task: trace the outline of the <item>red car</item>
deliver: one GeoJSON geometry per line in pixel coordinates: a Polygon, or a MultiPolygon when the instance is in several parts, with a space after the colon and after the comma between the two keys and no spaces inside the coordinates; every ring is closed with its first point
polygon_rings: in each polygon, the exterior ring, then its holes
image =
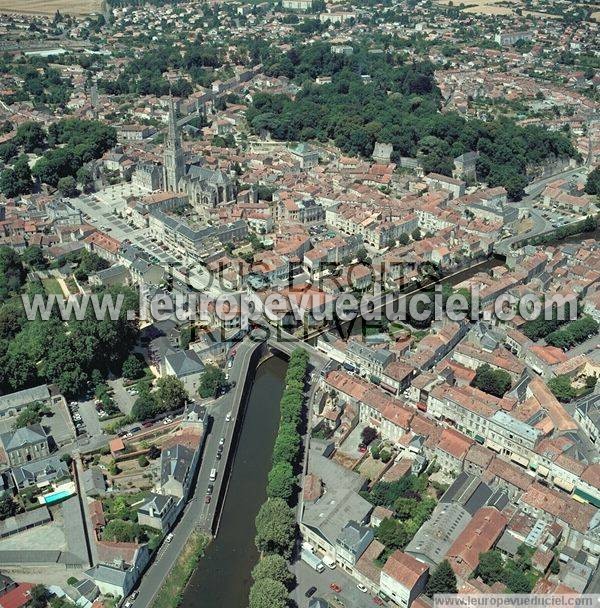
{"type": "Polygon", "coordinates": [[[340,593],[342,589],[339,585],[335,583],[331,583],[330,586],[331,590],[332,590],[337,593],[340,593]]]}
{"type": "Polygon", "coordinates": [[[384,604],[384,602],[378,596],[374,596],[376,597],[373,597],[373,603],[378,606],[383,606],[384,604]]]}
{"type": "Polygon", "coordinates": [[[366,446],[361,444],[360,446],[359,444],[358,451],[361,453],[365,453],[367,451],[367,447],[366,446]]]}
{"type": "Polygon", "coordinates": [[[211,502],[211,495],[207,494],[205,497],[205,503],[208,504],[211,502]]]}

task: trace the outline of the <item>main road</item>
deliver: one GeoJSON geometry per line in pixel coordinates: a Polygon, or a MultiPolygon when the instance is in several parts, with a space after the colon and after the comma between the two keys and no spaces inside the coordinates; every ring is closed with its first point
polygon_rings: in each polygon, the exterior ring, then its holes
{"type": "Polygon", "coordinates": [[[197,530],[210,534],[212,529],[215,512],[221,502],[218,498],[222,483],[226,481],[223,474],[234,435],[235,417],[240,410],[246,376],[253,352],[260,344],[246,340],[239,344],[232,367],[228,370],[230,381],[235,381],[234,388],[208,406],[212,421],[201,459],[200,466],[191,498],[173,531],[173,540],[169,543],[164,543],[158,550],[153,562],[144,575],[138,588],[139,595],[133,604],[137,608],[149,608],[192,533],[197,530]],[[211,468],[218,468],[217,480],[214,484],[213,500],[207,505],[204,499],[210,482],[209,477],[211,468]],[[216,460],[220,438],[224,438],[223,459],[216,460]],[[232,411],[232,420],[227,422],[226,417],[232,411]]]}

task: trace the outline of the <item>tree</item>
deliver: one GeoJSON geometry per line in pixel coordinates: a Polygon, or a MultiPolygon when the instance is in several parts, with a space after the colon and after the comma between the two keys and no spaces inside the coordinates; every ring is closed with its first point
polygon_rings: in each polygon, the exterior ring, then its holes
{"type": "Polygon", "coordinates": [[[103,531],[103,540],[122,542],[135,542],[140,537],[141,529],[137,523],[126,521],[119,519],[112,519],[105,527],[103,531]]]}
{"type": "Polygon", "coordinates": [[[78,193],[76,180],[73,176],[70,175],[63,177],[58,180],[58,188],[62,195],[66,197],[75,197],[78,193]]]}
{"type": "Polygon", "coordinates": [[[31,589],[30,593],[31,599],[27,606],[30,608],[46,608],[48,600],[50,596],[48,591],[44,585],[38,584],[31,589]]]}
{"type": "Polygon", "coordinates": [[[198,391],[199,394],[202,398],[206,398],[215,396],[217,392],[225,383],[225,374],[221,369],[213,365],[207,365],[200,379],[198,391]]]}
{"type": "Polygon", "coordinates": [[[417,228],[412,231],[411,236],[414,241],[418,241],[421,240],[422,236],[421,232],[419,228],[417,228]]]}
{"type": "Polygon", "coordinates": [[[4,495],[0,497],[0,521],[13,516],[17,513],[17,505],[13,499],[9,494],[5,493],[4,495]]]}
{"type": "Polygon", "coordinates": [[[8,168],[0,174],[0,192],[4,194],[7,198],[13,198],[23,194],[31,193],[33,189],[32,175],[26,157],[20,157],[14,164],[12,169],[8,168]]]}
{"type": "Polygon", "coordinates": [[[40,123],[30,121],[21,124],[18,128],[14,140],[16,144],[22,146],[25,152],[29,153],[34,152],[38,152],[42,150],[46,147],[46,134],[40,123]]]}
{"type": "Polygon", "coordinates": [[[256,518],[256,534],[255,543],[260,552],[277,553],[286,558],[290,557],[294,543],[295,535],[295,511],[289,507],[283,499],[277,498],[273,498],[267,500],[261,507],[256,518]]]}
{"type": "Polygon", "coordinates": [[[156,445],[151,445],[148,450],[147,455],[148,459],[154,460],[160,457],[161,451],[156,445]]]}
{"type": "Polygon", "coordinates": [[[8,141],[0,145],[0,160],[7,163],[18,154],[18,148],[13,141],[8,141]]]}
{"type": "Polygon", "coordinates": [[[475,377],[471,385],[485,392],[502,398],[511,386],[512,382],[510,374],[503,370],[495,370],[488,364],[484,364],[477,369],[475,377]]]}
{"type": "Polygon", "coordinates": [[[183,384],[179,379],[174,376],[167,376],[158,380],[156,384],[157,388],[156,395],[157,402],[162,411],[168,411],[180,408],[185,404],[189,397],[183,384]]]}
{"type": "Polygon", "coordinates": [[[443,560],[432,572],[426,587],[426,595],[432,597],[436,594],[457,594],[457,583],[456,576],[450,564],[447,560],[443,560]]]}
{"type": "Polygon", "coordinates": [[[44,269],[48,266],[48,264],[42,250],[39,246],[35,245],[31,245],[24,250],[21,255],[22,262],[29,267],[37,270],[44,269]]]}
{"type": "Polygon", "coordinates": [[[18,255],[15,251],[8,247],[0,247],[0,301],[19,291],[25,280],[26,272],[18,255]]]}
{"type": "Polygon", "coordinates": [[[372,427],[366,426],[361,432],[361,440],[363,445],[367,446],[371,444],[375,440],[377,436],[377,430],[372,427]]]}
{"type": "Polygon", "coordinates": [[[285,586],[281,583],[269,578],[264,578],[255,582],[250,590],[249,599],[249,608],[286,608],[288,605],[288,592],[285,586]]]}
{"type": "Polygon", "coordinates": [[[289,589],[292,585],[295,578],[289,569],[287,560],[278,554],[268,554],[262,557],[252,571],[252,578],[256,581],[267,578],[277,581],[285,586],[289,589]]]}
{"type": "Polygon", "coordinates": [[[292,423],[282,423],[275,441],[273,452],[273,463],[282,462],[294,463],[299,453],[300,445],[300,436],[296,429],[296,425],[292,423]]]}
{"type": "Polygon", "coordinates": [[[141,390],[132,408],[131,414],[133,418],[139,421],[147,420],[155,417],[160,412],[160,408],[157,402],[155,395],[147,389],[145,390],[141,390]]]}
{"type": "Polygon", "coordinates": [[[136,356],[132,354],[128,356],[126,360],[123,362],[122,371],[122,376],[130,380],[140,379],[144,374],[144,366],[141,360],[136,356]]]}
{"type": "Polygon", "coordinates": [[[502,579],[504,568],[502,556],[499,551],[493,550],[480,554],[479,564],[476,570],[476,575],[480,577],[487,584],[492,584],[502,579]]]}
{"type": "Polygon", "coordinates": [[[267,494],[268,498],[280,498],[287,501],[291,498],[296,480],[293,471],[291,464],[287,462],[279,462],[274,465],[268,475],[267,494]]]}
{"type": "Polygon", "coordinates": [[[77,182],[81,185],[82,190],[87,193],[92,191],[94,183],[93,177],[91,171],[87,167],[83,166],[77,170],[76,177],[77,182]]]}
{"type": "Polygon", "coordinates": [[[568,402],[574,399],[577,394],[576,390],[572,387],[571,380],[568,375],[560,375],[554,378],[553,378],[548,381],[548,387],[557,399],[562,402],[568,402]]]}
{"type": "Polygon", "coordinates": [[[392,518],[384,518],[375,531],[375,537],[390,550],[403,550],[410,541],[411,536],[402,522],[392,518]]]}
{"type": "Polygon", "coordinates": [[[144,468],[148,466],[149,464],[148,458],[144,455],[143,454],[138,457],[138,465],[142,468],[144,468]]]}
{"type": "Polygon", "coordinates": [[[23,428],[29,426],[40,423],[42,419],[43,415],[50,413],[48,409],[42,402],[35,402],[28,405],[27,407],[20,411],[14,422],[13,427],[15,429],[23,428]]]}
{"type": "Polygon", "coordinates": [[[585,186],[585,193],[592,195],[600,195],[600,165],[594,168],[588,175],[585,186]]]}

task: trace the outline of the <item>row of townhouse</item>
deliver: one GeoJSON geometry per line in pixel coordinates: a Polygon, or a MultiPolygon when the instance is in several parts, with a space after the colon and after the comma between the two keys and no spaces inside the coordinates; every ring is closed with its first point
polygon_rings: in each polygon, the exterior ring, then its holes
{"type": "Polygon", "coordinates": [[[386,211],[355,205],[340,204],[326,208],[325,217],[326,223],[335,229],[350,235],[360,235],[366,244],[370,245],[379,250],[395,245],[402,234],[410,235],[420,225],[417,216],[412,213],[406,213],[398,216],[386,211]]]}
{"type": "Polygon", "coordinates": [[[346,237],[338,236],[322,241],[313,249],[304,253],[303,262],[303,268],[313,279],[328,266],[341,264],[344,259],[348,258],[352,259],[356,254],[362,245],[362,239],[359,234],[346,237]]]}
{"type": "Polygon", "coordinates": [[[225,243],[234,243],[242,240],[247,237],[248,231],[246,221],[238,220],[228,224],[213,226],[192,227],[184,219],[171,216],[158,209],[152,209],[149,213],[149,228],[152,236],[165,245],[174,252],[178,252],[182,255],[195,258],[200,257],[211,251],[219,250],[225,243]]]}

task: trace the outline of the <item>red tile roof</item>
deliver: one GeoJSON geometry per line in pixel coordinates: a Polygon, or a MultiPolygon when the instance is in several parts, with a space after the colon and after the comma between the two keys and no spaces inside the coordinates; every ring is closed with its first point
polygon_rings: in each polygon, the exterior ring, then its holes
{"type": "Polygon", "coordinates": [[[430,568],[425,564],[417,560],[411,556],[397,549],[387,560],[383,569],[385,573],[408,589],[412,589],[417,583],[423,574],[430,568]]]}
{"type": "Polygon", "coordinates": [[[35,586],[30,583],[22,583],[1,597],[0,598],[0,608],[20,608],[28,603],[31,599],[30,591],[35,586]]]}
{"type": "Polygon", "coordinates": [[[480,554],[491,550],[507,525],[507,518],[493,507],[483,507],[477,511],[472,519],[455,541],[447,553],[447,557],[455,573],[464,580],[478,567],[480,554]]]}

